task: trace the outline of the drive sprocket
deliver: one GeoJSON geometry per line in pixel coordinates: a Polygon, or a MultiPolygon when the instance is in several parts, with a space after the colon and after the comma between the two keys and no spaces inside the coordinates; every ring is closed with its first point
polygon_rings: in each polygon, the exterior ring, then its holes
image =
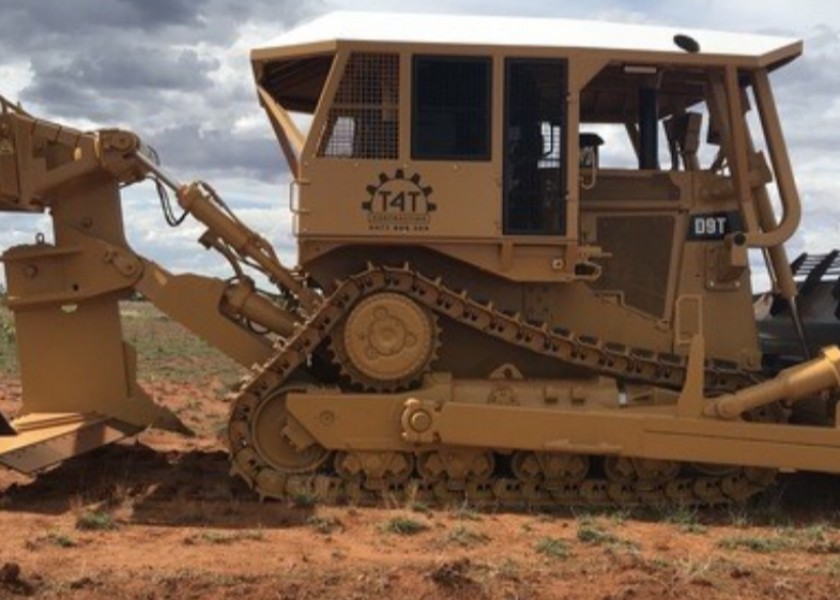
{"type": "Polygon", "coordinates": [[[354,385],[370,391],[397,391],[409,388],[418,381],[436,359],[440,332],[436,317],[426,308],[399,293],[376,293],[361,301],[335,330],[331,340],[331,348],[336,362],[344,376],[354,385]]]}

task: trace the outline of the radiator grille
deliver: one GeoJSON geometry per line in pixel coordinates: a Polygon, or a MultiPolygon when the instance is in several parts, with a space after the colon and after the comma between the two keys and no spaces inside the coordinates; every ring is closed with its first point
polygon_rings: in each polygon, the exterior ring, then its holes
{"type": "Polygon", "coordinates": [[[669,216],[640,216],[600,217],[597,222],[597,244],[613,256],[604,261],[602,277],[594,284],[594,288],[605,291],[621,291],[627,305],[657,317],[664,317],[673,242],[674,218],[669,216]]]}

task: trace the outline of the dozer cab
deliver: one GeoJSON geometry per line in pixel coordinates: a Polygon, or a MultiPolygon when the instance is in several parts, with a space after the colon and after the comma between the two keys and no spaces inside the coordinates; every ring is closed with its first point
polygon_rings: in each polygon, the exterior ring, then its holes
{"type": "Polygon", "coordinates": [[[37,119],[5,101],[0,119],[0,210],[51,213],[55,239],[8,249],[3,256],[18,339],[24,404],[0,441],[0,463],[30,473],[153,424],[178,425],[150,401],[135,381],[134,352],[121,338],[118,301],[135,291],[249,370],[249,380],[232,395],[228,438],[232,467],[260,496],[281,498],[312,487],[325,498],[365,501],[387,492],[446,502],[463,498],[504,504],[716,503],[745,500],[771,483],[777,470],[840,472],[840,436],[834,415],[834,395],[840,383],[840,349],[812,347],[798,313],[796,284],[783,246],[800,223],[800,201],[769,81],[770,75],[802,52],[798,39],[546,19],[335,13],[301,26],[251,54],[257,92],[289,165],[298,267],[282,266],[270,243],[245,225],[206,183],[177,183],[133,133],[109,129],[86,134],[37,119]],[[119,187],[146,178],[157,181],[168,222],[179,223],[166,189],[182,209],[207,227],[199,241],[232,265],[229,280],[171,272],[133,252],[123,234],[119,187]],[[762,256],[801,358],[782,370],[763,360],[753,308],[749,251],[762,256]]]}

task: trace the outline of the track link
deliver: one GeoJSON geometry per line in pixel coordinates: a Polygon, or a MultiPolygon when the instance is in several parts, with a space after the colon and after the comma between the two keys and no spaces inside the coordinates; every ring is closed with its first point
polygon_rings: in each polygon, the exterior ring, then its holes
{"type": "MultiPolygon", "coordinates": [[[[277,345],[275,356],[262,365],[233,401],[228,433],[233,472],[241,477],[263,497],[284,498],[311,491],[327,501],[375,502],[387,495],[397,498],[441,502],[469,500],[507,506],[608,505],[658,505],[671,503],[708,505],[745,500],[773,482],[772,472],[747,468],[734,469],[718,474],[705,474],[683,464],[668,481],[618,481],[596,476],[579,481],[552,480],[524,481],[498,469],[489,477],[469,477],[457,481],[447,480],[433,481],[412,470],[396,482],[366,476],[342,477],[333,467],[335,461],[325,461],[313,472],[292,474],[279,471],[261,457],[253,438],[251,421],[261,403],[290,381],[299,368],[359,301],[373,294],[386,291],[402,294],[433,311],[484,334],[530,351],[613,378],[680,390],[687,373],[686,357],[634,348],[565,330],[527,322],[518,314],[510,315],[443,285],[440,279],[430,279],[406,266],[400,268],[369,265],[367,269],[342,281],[314,314],[288,339],[277,345]]],[[[706,360],[704,385],[707,393],[730,392],[755,383],[760,376],[728,362],[706,360]]],[[[418,456],[407,452],[404,461],[414,465],[418,456]]]]}

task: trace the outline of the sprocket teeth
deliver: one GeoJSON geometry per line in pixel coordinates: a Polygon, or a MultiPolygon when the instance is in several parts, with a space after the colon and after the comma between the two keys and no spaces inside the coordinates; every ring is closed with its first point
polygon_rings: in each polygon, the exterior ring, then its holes
{"type": "Polygon", "coordinates": [[[367,392],[394,393],[411,389],[419,384],[425,375],[431,372],[432,365],[440,358],[438,350],[442,346],[439,316],[430,311],[426,313],[429,318],[431,341],[431,346],[428,356],[425,360],[425,364],[409,375],[391,380],[377,379],[360,371],[352,366],[352,359],[341,339],[346,321],[340,325],[330,340],[328,346],[334,362],[338,367],[340,376],[349,386],[367,392]]]}

